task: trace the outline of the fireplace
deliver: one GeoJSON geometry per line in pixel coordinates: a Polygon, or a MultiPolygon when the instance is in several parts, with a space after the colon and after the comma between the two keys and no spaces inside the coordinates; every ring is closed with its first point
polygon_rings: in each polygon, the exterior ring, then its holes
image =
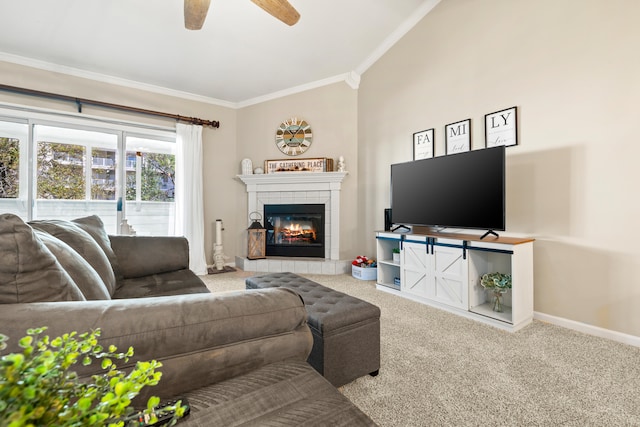
{"type": "Polygon", "coordinates": [[[254,212],[263,213],[263,223],[267,228],[264,206],[278,204],[320,204],[324,206],[324,214],[323,233],[316,233],[323,237],[324,255],[317,257],[270,256],[263,259],[251,260],[239,255],[235,256],[236,266],[247,272],[282,272],[287,271],[304,274],[349,274],[351,270],[351,259],[340,259],[340,239],[341,235],[340,216],[340,199],[342,183],[349,173],[340,172],[308,173],[304,172],[278,172],[280,173],[264,174],[238,175],[237,179],[246,185],[247,197],[247,219],[254,212]]]}
{"type": "Polygon", "coordinates": [[[266,256],[300,257],[312,257],[325,258],[324,230],[325,218],[325,204],[264,204],[264,212],[266,235],[266,256]]]}

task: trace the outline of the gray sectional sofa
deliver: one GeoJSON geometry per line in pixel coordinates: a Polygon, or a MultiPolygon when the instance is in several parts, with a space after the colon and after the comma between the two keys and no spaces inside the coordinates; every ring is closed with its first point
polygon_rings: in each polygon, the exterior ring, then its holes
{"type": "MultiPolygon", "coordinates": [[[[13,214],[1,214],[0,222],[0,332],[10,337],[5,353],[19,351],[17,342],[30,327],[48,326],[47,335],[56,336],[72,331],[81,332],[101,328],[101,343],[124,349],[133,346],[135,355],[123,369],[134,365],[136,361],[154,359],[163,363],[160,385],[143,389],[140,402],[152,395],[167,398],[186,395],[192,407],[191,415],[179,424],[184,426],[291,425],[371,426],[376,424],[306,363],[313,341],[307,322],[307,314],[300,296],[291,290],[279,288],[212,294],[188,266],[188,242],[182,237],[108,236],[99,217],[93,216],[70,221],[34,221],[27,224],[13,214]]],[[[91,376],[98,366],[77,366],[80,377],[91,376]]]]}

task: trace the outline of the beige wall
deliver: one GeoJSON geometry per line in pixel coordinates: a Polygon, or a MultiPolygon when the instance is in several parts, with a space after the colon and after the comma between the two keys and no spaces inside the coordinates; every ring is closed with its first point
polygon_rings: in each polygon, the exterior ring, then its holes
{"type": "MultiPolygon", "coordinates": [[[[234,262],[234,255],[246,256],[246,229],[248,225],[245,187],[235,176],[241,172],[240,163],[243,158],[251,158],[255,167],[267,160],[287,157],[275,147],[275,130],[282,121],[293,116],[303,117],[311,124],[314,135],[312,146],[302,157],[326,157],[336,159],[341,155],[345,157],[349,174],[343,184],[341,223],[341,259],[354,257],[357,245],[358,209],[356,201],[358,173],[357,164],[357,92],[344,83],[338,83],[236,110],[209,104],[33,68],[0,61],[0,77],[3,84],[48,92],[188,116],[221,121],[220,129],[204,128],[203,134],[205,236],[205,246],[208,264],[214,263],[212,257],[216,219],[222,219],[225,228],[223,241],[224,253],[229,257],[226,262],[234,262]]],[[[0,102],[52,109],[72,113],[76,112],[76,104],[20,95],[0,91],[0,102]]],[[[83,114],[122,119],[161,126],[172,126],[174,122],[85,106],[83,114]]]]}
{"type": "Polygon", "coordinates": [[[383,227],[382,210],[389,205],[389,164],[412,159],[411,133],[431,127],[436,127],[436,155],[444,154],[444,125],[471,117],[473,149],[484,147],[484,114],[518,105],[519,121],[519,146],[507,149],[507,232],[535,236],[535,311],[640,337],[640,278],[635,274],[640,261],[638,222],[640,206],[638,194],[640,146],[637,141],[638,107],[640,103],[640,61],[636,52],[640,42],[640,29],[635,21],[640,14],[640,2],[620,0],[542,0],[533,2],[520,0],[444,0],[362,76],[359,92],[359,179],[364,218],[359,237],[368,252],[374,251],[373,231],[383,227]]]}
{"type": "MultiPolygon", "coordinates": [[[[232,184],[236,171],[234,154],[236,142],[236,110],[131,88],[18,65],[0,61],[0,80],[2,84],[32,89],[76,97],[96,100],[186,116],[221,121],[220,129],[203,128],[205,243],[208,263],[213,264],[212,253],[216,218],[223,218],[227,229],[234,230],[237,226],[238,220],[235,210],[235,200],[237,196],[232,184]]],[[[0,102],[52,109],[73,113],[77,112],[75,104],[48,100],[0,91],[0,102]]],[[[134,115],[85,106],[82,114],[122,119],[161,126],[174,126],[174,120],[160,120],[146,116],[134,115]]],[[[232,255],[236,252],[234,240],[224,236],[225,253],[232,255]]]]}
{"type": "MultiPolygon", "coordinates": [[[[266,159],[283,157],[274,144],[274,132],[279,122],[291,116],[305,117],[311,124],[316,138],[305,157],[345,157],[349,174],[343,185],[341,226],[342,258],[375,253],[374,231],[383,227],[383,209],[389,206],[389,164],[412,159],[411,133],[431,127],[436,127],[436,155],[444,154],[444,125],[471,117],[473,149],[484,147],[483,114],[517,105],[519,110],[519,146],[507,149],[507,233],[535,236],[535,311],[640,337],[640,279],[634,274],[640,261],[636,223],[640,215],[637,186],[640,181],[640,145],[636,141],[637,111],[640,99],[640,61],[636,52],[640,42],[640,31],[635,21],[640,14],[640,3],[626,0],[444,0],[364,74],[358,92],[340,83],[236,110],[0,62],[1,83],[221,121],[221,129],[204,131],[206,251],[210,263],[215,219],[225,220],[224,252],[230,256],[246,254],[246,195],[244,187],[235,177],[240,171],[240,161],[247,156],[256,166],[266,159]]],[[[0,91],[0,101],[76,111],[73,106],[7,94],[0,91]]],[[[110,112],[85,109],[88,114],[114,116],[110,112]]]]}
{"type": "MultiPolygon", "coordinates": [[[[340,155],[345,157],[346,169],[349,173],[343,182],[341,198],[341,222],[340,259],[348,259],[354,256],[358,243],[356,237],[358,226],[358,209],[357,200],[358,178],[357,147],[357,91],[349,87],[346,83],[341,82],[243,108],[238,111],[238,119],[236,173],[240,173],[240,163],[243,158],[251,159],[254,167],[263,166],[264,160],[288,158],[275,146],[275,132],[281,122],[292,117],[304,118],[311,126],[313,137],[312,146],[300,157],[307,158],[320,157],[333,158],[335,163],[340,155]]],[[[244,228],[248,227],[246,188],[239,180],[236,186],[238,194],[237,205],[238,216],[244,219],[244,228]]],[[[236,244],[240,255],[246,255],[246,231],[239,226],[236,232],[236,244]]]]}

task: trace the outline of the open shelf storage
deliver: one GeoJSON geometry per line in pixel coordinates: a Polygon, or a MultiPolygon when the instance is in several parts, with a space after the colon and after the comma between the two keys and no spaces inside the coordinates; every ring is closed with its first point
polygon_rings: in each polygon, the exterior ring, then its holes
{"type": "Polygon", "coordinates": [[[400,249],[401,235],[393,233],[380,233],[377,237],[377,263],[378,267],[377,276],[377,284],[383,286],[393,289],[400,290],[400,262],[393,261],[393,249],[396,248],[400,249]]]}

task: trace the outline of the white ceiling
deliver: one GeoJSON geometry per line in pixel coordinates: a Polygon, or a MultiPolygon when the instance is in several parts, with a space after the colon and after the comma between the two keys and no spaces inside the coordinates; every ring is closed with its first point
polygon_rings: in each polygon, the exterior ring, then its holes
{"type": "Polygon", "coordinates": [[[178,91],[180,95],[228,106],[242,106],[301,89],[343,80],[357,88],[360,75],[376,60],[441,0],[289,0],[302,16],[297,24],[290,27],[277,20],[248,0],[212,0],[208,15],[201,31],[191,31],[184,29],[182,0],[3,0],[0,6],[0,60],[160,91],[178,91]]]}

